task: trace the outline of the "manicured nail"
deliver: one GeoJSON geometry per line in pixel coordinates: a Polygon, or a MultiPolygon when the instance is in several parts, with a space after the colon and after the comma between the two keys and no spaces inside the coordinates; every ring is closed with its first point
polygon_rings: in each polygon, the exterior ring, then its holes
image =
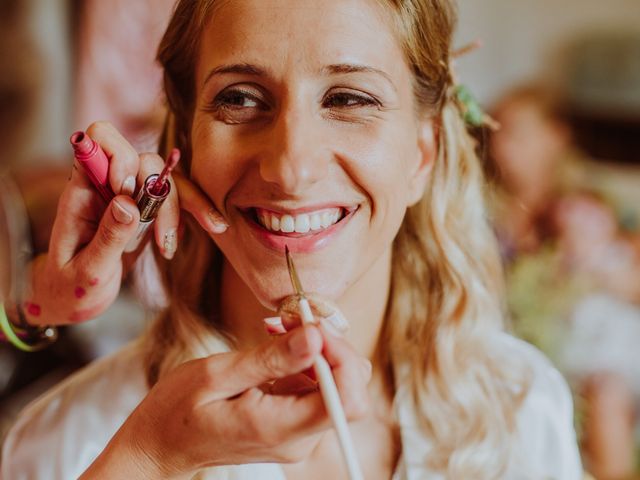
{"type": "Polygon", "coordinates": [[[117,199],[112,202],[112,213],[114,218],[117,222],[125,225],[130,224],[133,220],[133,216],[117,199]]]}
{"type": "Polygon", "coordinates": [[[282,322],[281,317],[267,317],[263,319],[264,324],[267,331],[270,335],[278,335],[286,333],[286,330],[282,322]]]}
{"type": "Polygon", "coordinates": [[[132,196],[135,190],[136,184],[136,178],[133,176],[129,176],[123,181],[121,189],[120,194],[132,196]]]}
{"type": "Polygon", "coordinates": [[[330,315],[324,318],[330,323],[338,330],[343,333],[345,333],[349,330],[350,326],[348,322],[341,312],[335,311],[330,315]]]}
{"type": "Polygon", "coordinates": [[[211,233],[221,234],[225,232],[229,226],[229,225],[219,212],[212,208],[207,212],[207,216],[209,220],[211,233]]]}
{"type": "Polygon", "coordinates": [[[177,232],[175,228],[171,228],[164,234],[163,247],[163,253],[164,257],[168,260],[172,259],[177,249],[177,232]]]}
{"type": "Polygon", "coordinates": [[[303,328],[300,328],[295,331],[288,341],[288,345],[292,353],[297,356],[304,356],[308,354],[309,349],[307,340],[306,333],[303,328]]]}

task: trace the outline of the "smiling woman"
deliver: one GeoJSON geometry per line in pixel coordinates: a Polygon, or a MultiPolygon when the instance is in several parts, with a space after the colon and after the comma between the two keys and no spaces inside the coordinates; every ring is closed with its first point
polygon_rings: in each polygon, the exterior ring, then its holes
{"type": "MultiPolygon", "coordinates": [[[[75,377],[27,410],[5,443],[3,470],[9,478],[36,477],[55,466],[56,478],[96,478],[319,479],[347,477],[335,437],[313,378],[304,373],[321,353],[331,366],[366,478],[422,479],[581,478],[572,420],[571,399],[563,379],[538,352],[502,331],[501,276],[495,241],[484,217],[481,170],[454,97],[448,65],[454,11],[448,0],[246,0],[242,2],[180,0],[159,49],[170,112],[163,138],[163,156],[176,146],[183,154],[177,183],[183,207],[190,210],[175,258],[158,248],[155,257],[168,305],[143,340],[75,377]],[[302,326],[295,309],[284,254],[290,248],[319,324],[302,326]],[[225,226],[213,229],[205,213],[211,204],[213,218],[225,226]],[[36,438],[47,454],[34,456],[31,444],[36,438]],[[275,338],[268,340],[261,318],[275,338]]],[[[101,124],[91,128],[104,145],[125,142],[110,129],[101,124]]]]}

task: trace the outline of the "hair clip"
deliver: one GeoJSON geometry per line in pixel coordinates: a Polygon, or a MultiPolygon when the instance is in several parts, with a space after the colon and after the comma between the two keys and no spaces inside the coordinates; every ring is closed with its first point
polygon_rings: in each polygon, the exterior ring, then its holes
{"type": "Polygon", "coordinates": [[[456,58],[471,52],[481,47],[483,42],[476,40],[464,46],[451,52],[450,57],[451,59],[448,66],[450,81],[453,88],[452,95],[456,102],[461,112],[462,117],[467,124],[476,128],[485,126],[494,131],[500,128],[500,124],[484,111],[475,97],[467,86],[459,82],[455,73],[454,64],[456,58]]]}

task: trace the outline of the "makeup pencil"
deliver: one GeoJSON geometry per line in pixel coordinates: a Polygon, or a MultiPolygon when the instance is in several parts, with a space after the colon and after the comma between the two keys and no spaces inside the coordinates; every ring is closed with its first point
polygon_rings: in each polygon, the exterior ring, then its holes
{"type": "MultiPolygon", "coordinates": [[[[314,370],[319,383],[322,396],[336,432],[348,472],[350,480],[364,480],[358,461],[346,418],[335,382],[329,364],[321,354],[314,361],[314,370]]],[[[315,322],[309,303],[304,293],[288,248],[285,245],[285,253],[290,277],[295,291],[298,297],[301,317],[304,324],[314,324],[315,322]]]]}

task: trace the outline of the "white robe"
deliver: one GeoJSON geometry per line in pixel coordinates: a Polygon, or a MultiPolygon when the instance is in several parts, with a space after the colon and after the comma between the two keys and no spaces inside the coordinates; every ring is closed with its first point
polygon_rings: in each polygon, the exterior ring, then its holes
{"type": "MultiPolygon", "coordinates": [[[[136,342],[119,351],[94,363],[64,381],[25,408],[4,441],[0,478],[6,480],[65,480],[77,478],[93,461],[148,391],[143,371],[141,350],[136,342]]],[[[532,368],[534,376],[530,391],[518,414],[518,431],[513,458],[504,478],[518,480],[577,480],[583,478],[573,425],[573,410],[571,394],[563,378],[539,352],[529,345],[502,332],[498,340],[506,343],[511,355],[524,359],[532,368]]],[[[393,480],[422,480],[443,478],[426,469],[424,461],[431,447],[431,440],[418,429],[413,406],[406,385],[398,381],[395,406],[401,434],[402,452],[393,480]]],[[[248,464],[209,468],[199,472],[192,478],[207,480],[287,480],[279,464],[248,464]]]]}

